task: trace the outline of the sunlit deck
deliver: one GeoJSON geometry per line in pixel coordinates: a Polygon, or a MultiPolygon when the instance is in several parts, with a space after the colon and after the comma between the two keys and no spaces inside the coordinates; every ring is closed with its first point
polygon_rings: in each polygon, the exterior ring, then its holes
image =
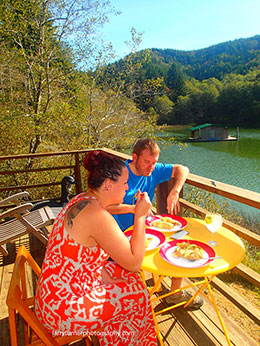
{"type": "MultiPolygon", "coordinates": [[[[183,345],[187,346],[198,345],[216,346],[226,345],[226,340],[221,328],[220,324],[215,311],[210,303],[204,297],[204,304],[200,310],[192,311],[180,307],[157,317],[159,323],[159,327],[162,334],[165,345],[183,345]]],[[[27,235],[13,243],[9,245],[9,256],[0,258],[0,273],[1,277],[0,286],[1,293],[0,302],[0,346],[10,346],[10,341],[8,319],[8,311],[6,303],[6,297],[12,272],[14,257],[14,252],[22,245],[26,246],[38,263],[41,263],[45,249],[43,245],[35,238],[31,235],[27,235]]],[[[243,331],[238,323],[234,322],[226,313],[223,309],[220,310],[230,337],[232,345],[237,346],[245,345],[256,346],[259,344],[243,331]]],[[[163,294],[165,290],[169,289],[170,279],[166,278],[163,282],[162,289],[157,295],[163,294]]],[[[21,321],[19,321],[20,335],[19,345],[24,345],[22,330],[23,327],[21,321]]],[[[160,300],[154,304],[155,311],[162,308],[165,304],[163,300],[160,300]]],[[[152,279],[150,274],[146,273],[147,285],[152,284],[152,279]]],[[[215,293],[217,299],[222,299],[217,292],[215,293]]],[[[78,342],[77,345],[84,345],[84,342],[78,342]]]]}
{"type": "MultiPolygon", "coordinates": [[[[228,345],[215,311],[211,303],[204,298],[204,305],[198,311],[190,311],[180,307],[157,317],[164,344],[169,345],[203,345],[228,345]]],[[[258,306],[253,306],[247,299],[246,295],[240,295],[230,286],[222,282],[219,278],[215,278],[212,283],[215,297],[233,346],[250,345],[259,345],[260,337],[259,327],[260,323],[260,314],[258,306]],[[239,310],[250,322],[250,334],[244,324],[244,320],[234,319],[232,315],[233,309],[239,310]]],[[[0,253],[0,346],[10,346],[8,319],[8,311],[6,303],[6,297],[13,268],[15,253],[21,244],[25,246],[40,265],[46,248],[32,235],[28,235],[8,245],[9,256],[3,257],[0,253]]],[[[260,195],[254,192],[234,187],[220,182],[189,174],[186,184],[236,201],[260,209],[260,195]]],[[[34,154],[34,160],[51,158],[54,163],[47,168],[45,162],[43,167],[28,170],[29,174],[54,170],[62,171],[63,176],[72,172],[78,183],[76,187],[76,194],[84,190],[84,180],[81,176],[80,169],[80,158],[87,150],[82,151],[34,154]],[[68,156],[72,163],[68,165],[57,159],[59,156],[67,158],[63,161],[68,162],[68,156]],[[74,161],[70,158],[74,157],[74,161]]],[[[228,220],[224,220],[224,226],[239,236],[242,240],[247,242],[259,250],[260,244],[260,235],[233,223],[228,220]]],[[[260,288],[260,274],[241,263],[235,267],[234,271],[256,287],[260,288]]],[[[28,185],[14,186],[14,182],[0,188],[0,192],[9,191],[21,191],[58,185],[58,181],[47,183],[44,176],[42,181],[28,185]]],[[[157,213],[165,213],[165,199],[171,184],[160,184],[157,193],[157,213]]],[[[182,210],[189,210],[199,217],[204,217],[206,210],[183,197],[180,199],[182,210]]],[[[9,172],[5,165],[5,161],[9,160],[9,157],[0,157],[0,174],[9,176],[23,174],[25,170],[20,168],[16,170],[11,167],[9,172]]],[[[170,286],[170,278],[163,280],[162,291],[155,294],[160,295],[170,286]]],[[[27,160],[30,155],[18,155],[11,160],[27,160]]],[[[155,311],[165,304],[163,300],[158,300],[154,306],[155,311]]],[[[123,158],[127,158],[127,155],[103,149],[123,158]]],[[[151,274],[146,273],[147,285],[151,283],[151,274]]],[[[21,332],[19,345],[24,345],[21,332]]],[[[22,328],[22,323],[19,323],[19,328],[22,328]]]]}

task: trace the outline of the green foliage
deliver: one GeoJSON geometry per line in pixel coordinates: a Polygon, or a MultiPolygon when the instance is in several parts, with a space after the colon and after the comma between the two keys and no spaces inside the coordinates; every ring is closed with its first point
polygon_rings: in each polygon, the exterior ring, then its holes
{"type": "MultiPolygon", "coordinates": [[[[259,90],[260,46],[260,35],[251,38],[232,41],[195,51],[179,51],[168,49],[153,49],[149,50],[150,58],[143,63],[141,68],[131,75],[131,83],[139,94],[135,101],[141,109],[145,111],[151,107],[159,114],[158,123],[176,124],[199,123],[208,122],[213,123],[221,123],[234,126],[260,126],[259,90]],[[155,80],[160,78],[160,84],[155,90],[151,89],[148,96],[140,92],[148,80],[155,80]],[[167,95],[174,103],[172,110],[168,112],[168,107],[158,107],[158,101],[163,95],[167,95]]],[[[141,51],[109,66],[108,70],[112,68],[115,76],[121,72],[125,63],[141,58],[145,51],[141,51]]],[[[129,89],[121,90],[127,94],[129,89]]]]}
{"type": "Polygon", "coordinates": [[[201,81],[213,77],[221,80],[226,75],[231,73],[240,74],[245,74],[257,66],[259,66],[260,48],[260,34],[253,37],[245,39],[239,39],[219,44],[206,48],[193,51],[180,51],[172,49],[152,49],[151,54],[158,62],[159,67],[166,65],[169,70],[172,63],[175,62],[181,65],[185,74],[190,77],[201,81]]]}
{"type": "MultiPolygon", "coordinates": [[[[185,187],[184,196],[185,199],[211,212],[220,214],[226,219],[245,228],[250,230],[255,233],[259,233],[258,225],[259,223],[257,219],[254,220],[253,218],[249,219],[233,210],[232,206],[227,201],[223,201],[220,197],[216,197],[215,194],[206,191],[195,187],[191,187],[187,186],[189,187],[185,187]]],[[[244,244],[246,249],[246,253],[242,263],[259,273],[260,273],[259,265],[260,255],[260,249],[244,240],[242,240],[244,244]]],[[[198,217],[189,211],[185,211],[185,217],[198,217]]]]}
{"type": "MultiPolygon", "coordinates": [[[[1,154],[32,153],[39,151],[53,151],[105,146],[112,148],[124,148],[134,142],[137,138],[152,133],[156,123],[156,114],[145,114],[137,108],[133,100],[142,89],[143,94],[157,87],[156,81],[140,83],[138,87],[134,87],[130,76],[141,70],[143,61],[149,59],[149,55],[144,53],[141,60],[127,61],[121,74],[116,75],[113,83],[109,83],[103,69],[106,60],[113,55],[112,47],[103,45],[97,37],[98,30],[108,19],[108,15],[115,12],[107,0],[96,1],[92,0],[38,0],[14,1],[8,0],[0,3],[0,31],[1,35],[0,50],[0,82],[1,86],[0,99],[0,129],[3,135],[0,146],[1,154]],[[94,61],[95,73],[91,70],[87,70],[94,61]],[[102,84],[97,85],[97,80],[102,77],[102,84]],[[129,91],[127,95],[123,95],[122,89],[129,91]]],[[[136,51],[142,35],[131,29],[132,39],[129,43],[132,52],[136,51]]],[[[27,165],[33,165],[32,161],[27,165]]]]}
{"type": "Polygon", "coordinates": [[[171,114],[173,110],[174,104],[168,97],[167,95],[164,95],[160,96],[155,96],[153,104],[154,108],[156,112],[159,116],[159,124],[161,124],[168,123],[169,121],[170,114],[171,114]]]}
{"type": "Polygon", "coordinates": [[[260,126],[259,90],[259,69],[255,69],[244,75],[234,75],[236,74],[227,75],[222,81],[212,78],[199,82],[198,80],[192,79],[185,82],[186,92],[186,96],[179,96],[175,105],[169,119],[169,124],[186,124],[190,122],[200,124],[204,122],[217,123],[222,123],[226,125],[239,126],[260,126]]]}
{"type": "MultiPolygon", "coordinates": [[[[45,132],[43,125],[43,121],[54,98],[62,92],[69,72],[72,66],[72,62],[69,50],[64,48],[60,37],[55,34],[54,18],[52,16],[50,8],[51,1],[20,1],[14,2],[8,0],[2,4],[0,13],[3,22],[2,29],[4,40],[1,47],[1,55],[8,54],[9,61],[4,60],[1,66],[3,73],[3,78],[9,82],[5,84],[5,111],[9,114],[16,112],[21,121],[26,116],[29,120],[24,122],[31,128],[27,132],[28,139],[25,143],[29,152],[36,152],[41,142],[45,132]],[[7,105],[8,95],[15,89],[19,98],[12,98],[13,102],[7,105]],[[8,72],[12,73],[14,78],[8,78],[8,72]],[[18,75],[14,74],[18,71],[18,75]]],[[[10,122],[9,127],[13,126],[13,119],[9,118],[10,122]]],[[[21,127],[22,132],[27,130],[25,126],[21,127]]]]}
{"type": "Polygon", "coordinates": [[[169,89],[170,91],[168,92],[170,99],[175,103],[179,95],[185,95],[185,86],[184,82],[185,78],[180,66],[180,65],[174,62],[175,63],[172,63],[167,73],[166,80],[166,85],[169,89]]]}
{"type": "Polygon", "coordinates": [[[57,150],[61,148],[68,150],[101,147],[108,147],[114,149],[123,149],[132,146],[137,137],[147,136],[152,132],[156,122],[156,115],[145,115],[136,107],[135,103],[125,96],[119,96],[112,90],[102,91],[94,85],[82,85],[74,97],[73,102],[68,102],[58,103],[53,108],[46,123],[49,127],[46,135],[46,139],[43,145],[50,150],[57,150]]]}
{"type": "MultiPolygon", "coordinates": [[[[129,55],[125,58],[115,63],[103,67],[102,73],[98,77],[97,82],[103,89],[105,85],[109,85],[113,90],[117,92],[119,91],[135,102],[142,111],[148,111],[149,108],[153,106],[153,98],[163,90],[163,78],[157,74],[152,73],[149,69],[151,59],[150,50],[146,50],[137,53],[135,52],[129,55]]],[[[134,46],[135,48],[135,41],[134,46]]]]}
{"type": "Polygon", "coordinates": [[[137,51],[143,35],[132,28],[131,39],[127,44],[131,53],[123,59],[113,64],[107,64],[113,56],[113,49],[99,40],[97,34],[111,13],[116,14],[109,1],[81,0],[37,0],[15,1],[7,0],[0,3],[0,32],[1,36],[0,49],[0,108],[2,140],[0,146],[1,154],[32,153],[39,151],[77,149],[85,147],[105,146],[121,149],[131,146],[137,137],[152,136],[157,124],[177,124],[208,122],[225,123],[229,125],[260,125],[259,36],[244,40],[238,40],[191,52],[185,52],[170,50],[151,50],[137,51]]]}
{"type": "Polygon", "coordinates": [[[226,218],[232,222],[236,223],[240,223],[242,219],[242,217],[237,215],[238,214],[234,211],[232,209],[227,201],[224,201],[219,198],[216,198],[216,195],[212,193],[206,191],[195,187],[191,187],[187,186],[185,189],[185,198],[194,204],[208,210],[208,211],[221,214],[225,218],[226,218]]]}
{"type": "MultiPolygon", "coordinates": [[[[56,183],[57,185],[37,187],[28,189],[30,200],[34,200],[46,198],[61,197],[61,180],[66,175],[74,175],[74,170],[72,169],[60,170],[54,170],[35,172],[26,172],[17,174],[3,175],[0,176],[0,186],[23,186],[41,184],[56,183]]],[[[66,160],[63,156],[41,157],[33,161],[33,167],[35,169],[41,168],[73,165],[74,161],[73,155],[70,157],[66,156],[66,160]]],[[[0,161],[0,171],[12,171],[23,170],[32,165],[31,160],[20,159],[16,160],[0,161]]],[[[5,198],[14,193],[13,191],[6,191],[1,193],[1,198],[5,198]]],[[[75,193],[75,185],[71,194],[75,193]]]]}

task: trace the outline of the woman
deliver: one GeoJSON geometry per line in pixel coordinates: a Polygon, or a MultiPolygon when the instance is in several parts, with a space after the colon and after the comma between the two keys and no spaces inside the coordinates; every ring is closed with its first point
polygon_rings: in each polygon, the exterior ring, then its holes
{"type": "Polygon", "coordinates": [[[149,212],[151,205],[148,195],[138,192],[135,214],[133,234],[130,241],[126,238],[110,213],[105,209],[109,204],[122,203],[125,192],[128,188],[128,171],[124,162],[105,153],[94,151],[87,154],[82,165],[88,170],[88,192],[80,194],[71,200],[60,213],[55,221],[49,240],[37,288],[35,305],[37,317],[48,330],[55,334],[66,335],[87,333],[98,336],[101,345],[157,345],[149,296],[137,271],[140,269],[145,250],[145,217],[149,212]],[[115,262],[107,261],[109,255],[115,262]]]}

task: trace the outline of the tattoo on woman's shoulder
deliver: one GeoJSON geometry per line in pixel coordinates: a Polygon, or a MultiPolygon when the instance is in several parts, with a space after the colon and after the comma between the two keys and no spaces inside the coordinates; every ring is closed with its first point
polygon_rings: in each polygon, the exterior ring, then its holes
{"type": "Polygon", "coordinates": [[[67,218],[68,224],[69,226],[73,226],[73,220],[79,213],[84,207],[90,203],[90,201],[86,200],[82,200],[84,201],[81,201],[75,205],[71,207],[68,211],[67,218]]]}

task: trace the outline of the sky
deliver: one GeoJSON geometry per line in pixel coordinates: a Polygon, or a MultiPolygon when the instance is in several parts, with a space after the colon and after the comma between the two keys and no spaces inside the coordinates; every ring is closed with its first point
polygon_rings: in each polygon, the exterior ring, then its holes
{"type": "Polygon", "coordinates": [[[129,50],[124,42],[131,39],[130,31],[133,26],[137,32],[143,32],[142,42],[138,50],[149,48],[168,48],[180,50],[195,50],[208,47],[217,44],[241,38],[246,38],[251,37],[260,33],[260,0],[148,0],[110,0],[113,7],[117,10],[121,11],[121,15],[108,17],[110,22],[105,25],[102,31],[104,40],[112,43],[117,56],[120,58],[128,54],[129,50]]]}

